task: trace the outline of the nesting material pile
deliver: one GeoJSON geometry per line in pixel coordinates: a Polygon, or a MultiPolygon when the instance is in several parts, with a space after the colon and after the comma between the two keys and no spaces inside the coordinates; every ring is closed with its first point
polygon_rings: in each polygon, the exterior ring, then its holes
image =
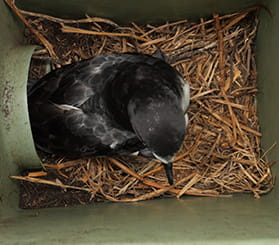
{"type": "Polygon", "coordinates": [[[26,14],[26,35],[29,43],[45,47],[35,51],[33,57],[32,78],[38,78],[45,72],[43,64],[48,63],[54,68],[103,53],[136,52],[151,54],[160,48],[167,56],[169,61],[184,77],[191,87],[191,103],[188,110],[190,122],[184,142],[174,164],[174,186],[169,186],[162,166],[159,161],[135,157],[81,159],[73,161],[67,161],[62,158],[51,160],[47,157],[42,159],[47,170],[40,172],[30,172],[23,176],[14,176],[14,178],[36,183],[31,187],[46,185],[58,186],[47,190],[35,200],[31,201],[34,196],[26,186],[21,198],[30,199],[28,205],[41,206],[51,190],[58,189],[65,193],[69,193],[73,190],[87,195],[87,200],[79,203],[105,200],[125,202],[145,200],[160,196],[174,196],[179,197],[186,195],[218,197],[234,193],[253,193],[256,198],[270,191],[274,185],[270,169],[271,162],[267,160],[266,155],[260,147],[261,136],[257,114],[257,77],[254,45],[258,22],[255,12],[257,7],[224,16],[213,15],[213,18],[206,20],[202,19],[198,22],[190,22],[186,20],[158,25],[139,25],[132,23],[127,26],[120,26],[110,20],[87,17],[81,20],[65,20],[18,10],[18,14],[26,14]]]}

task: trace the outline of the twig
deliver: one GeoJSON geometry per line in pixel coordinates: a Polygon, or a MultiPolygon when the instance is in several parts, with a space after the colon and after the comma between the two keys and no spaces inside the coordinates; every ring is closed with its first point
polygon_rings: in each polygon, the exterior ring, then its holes
{"type": "Polygon", "coordinates": [[[87,15],[86,14],[86,18],[82,19],[78,19],[76,20],[59,18],[43,14],[39,13],[32,12],[23,10],[19,10],[22,14],[30,16],[42,18],[50,21],[62,24],[69,24],[84,23],[99,22],[108,24],[113,26],[118,27],[118,24],[110,20],[98,17],[91,17],[87,15]]]}
{"type": "Polygon", "coordinates": [[[215,21],[216,25],[216,29],[218,38],[218,42],[219,60],[220,77],[221,79],[220,86],[221,88],[224,87],[225,81],[225,76],[224,53],[224,48],[223,35],[223,31],[221,28],[219,16],[218,14],[214,14],[213,17],[215,21]]]}
{"type": "Polygon", "coordinates": [[[47,172],[43,171],[38,171],[36,172],[32,172],[28,173],[28,177],[40,177],[48,175],[47,174],[47,172]]]}
{"type": "Polygon", "coordinates": [[[10,176],[10,178],[15,179],[37,183],[51,185],[63,188],[63,189],[67,188],[72,189],[82,190],[85,191],[90,192],[93,191],[89,188],[79,187],[70,185],[66,185],[52,181],[36,178],[25,176],[27,177],[21,176],[10,176]]]}
{"type": "Polygon", "coordinates": [[[61,27],[62,32],[71,33],[87,34],[92,35],[106,36],[113,37],[127,37],[135,39],[146,42],[150,41],[150,40],[130,33],[119,33],[105,32],[101,32],[89,30],[78,28],[70,26],[67,26],[63,24],[61,24],[62,28],[61,27]]]}

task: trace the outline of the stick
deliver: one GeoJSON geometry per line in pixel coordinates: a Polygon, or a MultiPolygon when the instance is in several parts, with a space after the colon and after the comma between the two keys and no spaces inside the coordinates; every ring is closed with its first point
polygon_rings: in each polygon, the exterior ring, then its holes
{"type": "Polygon", "coordinates": [[[62,32],[71,33],[87,34],[92,35],[107,36],[114,37],[112,36],[119,37],[127,37],[135,39],[146,42],[150,41],[150,40],[130,33],[118,33],[104,32],[100,32],[78,28],[64,25],[65,24],[61,24],[62,28],[61,27],[62,32]]]}
{"type": "Polygon", "coordinates": [[[225,73],[224,66],[225,68],[224,61],[224,50],[223,35],[223,31],[221,28],[219,16],[218,14],[214,14],[213,17],[215,21],[216,25],[216,29],[218,38],[218,43],[219,59],[219,63],[220,75],[221,79],[220,86],[221,88],[224,87],[225,81],[225,73]]]}
{"type": "Polygon", "coordinates": [[[110,20],[98,17],[91,17],[87,15],[86,14],[86,18],[76,20],[59,18],[43,14],[22,10],[19,9],[20,12],[25,15],[42,18],[53,22],[60,23],[74,24],[77,23],[84,23],[99,22],[108,24],[113,26],[118,27],[118,24],[110,20]]]}
{"type": "Polygon", "coordinates": [[[41,179],[25,176],[27,177],[21,176],[10,176],[10,178],[26,181],[43,184],[51,185],[63,188],[63,189],[67,188],[72,189],[82,190],[85,191],[90,192],[93,191],[89,188],[80,187],[68,185],[66,185],[52,181],[48,180],[41,179]]]}

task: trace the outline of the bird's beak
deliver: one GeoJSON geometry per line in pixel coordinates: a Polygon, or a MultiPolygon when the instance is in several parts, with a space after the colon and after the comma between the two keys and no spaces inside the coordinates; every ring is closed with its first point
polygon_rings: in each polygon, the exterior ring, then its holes
{"type": "Polygon", "coordinates": [[[173,185],[173,164],[171,161],[170,163],[166,163],[168,164],[163,163],[165,170],[167,176],[168,182],[170,185],[173,185]]]}

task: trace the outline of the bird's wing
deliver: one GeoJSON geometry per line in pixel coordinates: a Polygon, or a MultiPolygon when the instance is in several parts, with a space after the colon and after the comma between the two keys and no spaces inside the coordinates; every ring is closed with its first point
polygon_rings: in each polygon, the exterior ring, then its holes
{"type": "Polygon", "coordinates": [[[87,114],[82,109],[66,105],[50,104],[39,104],[34,107],[32,107],[31,120],[33,134],[36,139],[36,143],[39,148],[47,152],[59,152],[69,156],[109,155],[117,152],[119,148],[126,149],[122,147],[129,141],[134,141],[136,151],[139,143],[134,133],[120,129],[114,127],[109,119],[104,115],[96,113],[87,114]]]}
{"type": "MultiPolygon", "coordinates": [[[[101,71],[100,67],[108,62],[100,57],[93,58],[95,59],[85,60],[80,62],[65,66],[59,69],[53,71],[49,73],[39,80],[29,91],[28,96],[29,103],[33,103],[45,101],[51,102],[60,105],[78,106],[82,104],[92,96],[99,91],[94,91],[102,88],[97,86],[100,85],[100,81],[102,78],[100,77],[101,71]],[[96,63],[96,66],[93,65],[96,63]]],[[[105,74],[103,71],[103,77],[105,74]]]]}
{"type": "Polygon", "coordinates": [[[128,54],[121,54],[109,55],[105,54],[86,60],[64,66],[47,74],[32,87],[28,93],[28,97],[29,101],[51,101],[57,104],[64,105],[69,105],[78,107],[95,94],[100,92],[104,87],[107,81],[113,79],[121,69],[117,69],[130,63],[145,62],[151,64],[151,65],[159,61],[151,56],[136,54],[128,54]]]}
{"type": "Polygon", "coordinates": [[[186,113],[187,110],[189,106],[190,102],[190,88],[188,83],[184,82],[184,80],[181,82],[182,86],[182,108],[185,113],[186,113]]]}

